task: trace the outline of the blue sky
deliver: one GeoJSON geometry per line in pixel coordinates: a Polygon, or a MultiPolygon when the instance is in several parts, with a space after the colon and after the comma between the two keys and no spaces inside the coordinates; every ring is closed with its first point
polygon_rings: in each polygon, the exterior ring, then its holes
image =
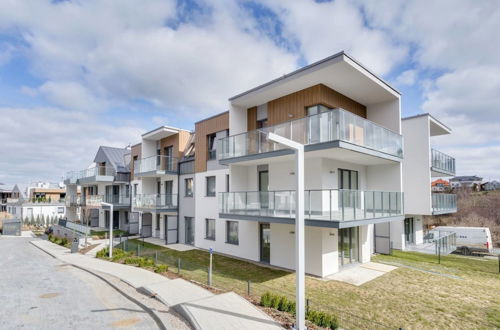
{"type": "Polygon", "coordinates": [[[500,44],[495,32],[500,30],[500,13],[496,1],[442,1],[435,3],[416,1],[298,1],[274,0],[267,1],[159,0],[102,2],[95,0],[84,1],[19,0],[0,2],[0,119],[4,124],[0,136],[4,148],[0,163],[0,183],[27,183],[33,180],[59,181],[64,172],[87,167],[100,144],[122,146],[139,141],[141,133],[163,124],[193,130],[195,121],[225,110],[228,97],[342,50],[346,51],[401,92],[403,117],[428,111],[453,129],[452,136],[436,138],[432,145],[457,158],[458,173],[499,179],[500,140],[498,136],[500,112],[500,44]]]}

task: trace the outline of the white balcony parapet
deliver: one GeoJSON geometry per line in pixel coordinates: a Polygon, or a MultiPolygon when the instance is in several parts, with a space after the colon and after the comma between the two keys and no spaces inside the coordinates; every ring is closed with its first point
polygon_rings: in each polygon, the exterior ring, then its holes
{"type": "Polygon", "coordinates": [[[163,173],[169,172],[176,173],[178,166],[178,159],[174,157],[159,155],[157,155],[134,161],[134,175],[139,175],[144,173],[155,172],[165,172],[163,173]]]}
{"type": "MultiPolygon", "coordinates": [[[[307,220],[342,221],[350,221],[399,216],[404,216],[402,192],[365,191],[354,190],[333,189],[329,190],[305,190],[305,216],[307,220]]],[[[257,216],[289,218],[295,218],[295,191],[249,191],[247,192],[227,192],[219,193],[219,213],[227,214],[257,216]]]]}
{"type": "Polygon", "coordinates": [[[253,155],[285,149],[282,145],[268,140],[266,133],[271,132],[307,146],[326,142],[341,141],[399,158],[403,158],[403,144],[401,135],[343,109],[334,109],[322,113],[255,130],[219,139],[218,151],[220,160],[253,155]]]}

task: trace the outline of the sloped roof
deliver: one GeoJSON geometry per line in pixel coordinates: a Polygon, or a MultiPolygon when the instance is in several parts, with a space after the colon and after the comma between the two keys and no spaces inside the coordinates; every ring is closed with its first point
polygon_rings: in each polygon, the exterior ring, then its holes
{"type": "Polygon", "coordinates": [[[20,190],[17,184],[0,184],[0,192],[20,192],[20,190]]]}
{"type": "Polygon", "coordinates": [[[435,186],[439,184],[441,184],[445,186],[449,186],[449,182],[445,180],[441,179],[438,179],[434,181],[431,184],[431,186],[435,186]]]}
{"type": "Polygon", "coordinates": [[[119,148],[104,146],[100,146],[94,160],[95,163],[100,163],[105,162],[110,165],[114,167],[117,172],[129,172],[129,164],[125,164],[125,155],[131,152],[126,148],[119,148]]]}
{"type": "Polygon", "coordinates": [[[481,181],[482,179],[481,177],[475,176],[457,176],[449,180],[452,181],[457,182],[470,181],[481,181]]]}

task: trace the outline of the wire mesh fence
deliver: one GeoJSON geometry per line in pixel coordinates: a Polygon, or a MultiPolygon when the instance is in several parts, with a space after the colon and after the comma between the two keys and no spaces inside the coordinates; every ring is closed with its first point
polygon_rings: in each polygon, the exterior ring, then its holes
{"type": "MultiPolygon", "coordinates": [[[[226,292],[232,291],[242,296],[255,303],[259,302],[262,295],[268,292],[286,297],[291,301],[295,301],[295,286],[281,286],[276,283],[269,284],[261,278],[256,278],[255,274],[250,271],[246,272],[243,265],[240,272],[234,270],[228,271],[221,265],[215,261],[212,266],[211,279],[209,279],[209,262],[208,254],[203,258],[199,258],[194,260],[179,256],[182,254],[175,251],[165,252],[142,242],[139,240],[125,240],[115,246],[125,251],[132,252],[137,256],[151,258],[157,264],[162,264],[167,265],[170,273],[198,283],[215,291],[226,292]]],[[[308,308],[317,311],[329,313],[337,318],[342,329],[394,329],[398,327],[385,325],[366,318],[361,317],[353,313],[339,309],[335,306],[333,301],[330,305],[316,300],[312,297],[306,295],[308,308]]],[[[282,276],[287,273],[280,270],[276,270],[277,276],[282,276]]],[[[217,255],[214,259],[220,259],[221,257],[217,255]]],[[[254,269],[255,265],[250,264],[254,269]]]]}

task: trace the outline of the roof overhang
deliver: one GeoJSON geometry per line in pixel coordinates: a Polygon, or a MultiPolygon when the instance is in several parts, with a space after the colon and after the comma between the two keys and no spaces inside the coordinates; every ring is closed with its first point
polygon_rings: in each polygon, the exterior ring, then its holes
{"type": "Polygon", "coordinates": [[[284,76],[237,95],[229,99],[231,104],[247,108],[266,103],[277,98],[293,93],[318,84],[323,84],[352,99],[364,105],[374,104],[399,99],[400,93],[383,80],[372,73],[351,57],[342,52],[309,65],[284,76]]]}
{"type": "Polygon", "coordinates": [[[162,126],[158,128],[157,128],[142,135],[142,139],[145,140],[157,141],[172,135],[178,134],[181,129],[166,126],[162,126]]]}
{"type": "Polygon", "coordinates": [[[435,118],[430,115],[429,114],[430,135],[431,136],[435,136],[451,134],[451,129],[445,125],[435,118]]]}

